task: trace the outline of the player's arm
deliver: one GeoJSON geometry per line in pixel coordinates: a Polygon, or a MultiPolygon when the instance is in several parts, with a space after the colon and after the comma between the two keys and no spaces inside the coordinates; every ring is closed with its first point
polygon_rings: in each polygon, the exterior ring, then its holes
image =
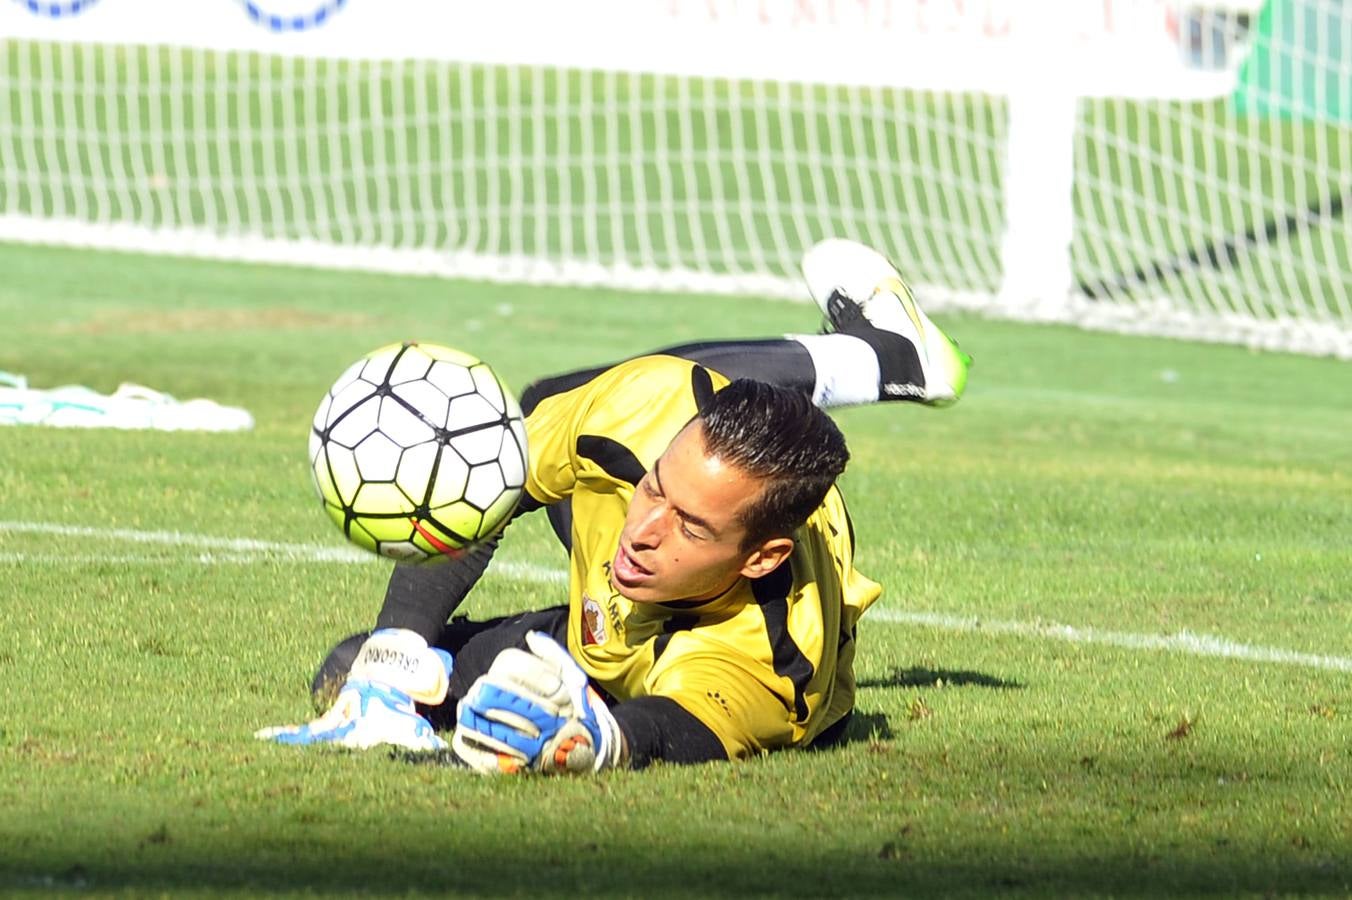
{"type": "Polygon", "coordinates": [[[580,774],[618,767],[641,768],[657,760],[673,763],[696,763],[740,758],[786,743],[793,730],[782,701],[737,665],[715,658],[689,658],[651,693],[610,707],[589,682],[585,673],[560,644],[539,633],[529,634],[526,649],[510,648],[499,654],[487,672],[474,682],[460,703],[452,749],[465,764],[485,774],[532,772],[544,774],[580,774]]]}
{"type": "Polygon", "coordinates": [[[528,633],[525,648],[509,648],[499,653],[486,673],[476,680],[459,704],[452,748],[461,762],[484,774],[584,774],[619,767],[642,767],[657,759],[684,764],[728,758],[714,732],[669,697],[643,697],[610,708],[563,646],[541,632],[528,633]]]}
{"type": "Polygon", "coordinates": [[[531,772],[543,774],[576,774],[598,772],[624,764],[624,740],[617,721],[584,672],[557,641],[542,632],[530,631],[525,635],[525,648],[510,647],[498,653],[486,672],[475,680],[457,706],[457,723],[451,747],[459,761],[482,774],[512,774],[531,772]]]}
{"type": "MultiPolygon", "coordinates": [[[[651,393],[632,390],[632,380],[642,377],[644,369],[623,365],[598,373],[577,373],[537,383],[528,389],[530,410],[526,418],[528,461],[524,492],[514,517],[564,500],[572,494],[577,484],[578,440],[584,433],[605,433],[612,419],[629,422],[643,406],[652,406],[651,393]],[[634,406],[634,416],[625,416],[621,400],[634,406]],[[575,383],[584,375],[593,376],[579,384],[575,383]]],[[[486,569],[498,544],[496,538],[478,545],[457,559],[429,566],[395,566],[377,622],[377,628],[408,628],[434,644],[448,620],[486,569]]],[[[669,363],[680,368],[680,378],[689,381],[688,365],[669,363]]]]}
{"type": "Polygon", "coordinates": [[[520,714],[526,703],[540,703],[540,699],[526,700],[529,691],[518,685],[508,691],[500,688],[490,697],[481,692],[472,696],[462,711],[462,721],[453,742],[458,755],[478,770],[493,774],[533,771],[549,774],[579,774],[611,768],[644,768],[657,760],[673,764],[693,764],[728,760],[728,754],[717,734],[673,699],[655,696],[642,697],[610,706],[594,692],[589,698],[590,715],[598,720],[607,710],[614,721],[617,750],[609,758],[591,753],[580,759],[574,758],[578,717],[558,714],[528,715],[514,723],[512,713],[520,714]]]}
{"type": "Polygon", "coordinates": [[[728,754],[718,736],[699,719],[670,697],[645,696],[617,704],[613,711],[624,741],[623,763],[632,768],[642,768],[657,760],[677,764],[689,764],[728,760],[728,754]]]}
{"type": "MultiPolygon", "coordinates": [[[[423,565],[396,565],[391,575],[376,623],[376,629],[405,629],[416,633],[429,643],[435,643],[454,612],[463,602],[487,568],[499,544],[502,531],[476,545],[462,555],[447,561],[423,565]]],[[[513,518],[536,509],[541,505],[524,493],[513,518]]]]}
{"type": "MultiPolygon", "coordinates": [[[[706,758],[742,759],[789,745],[793,735],[792,711],[784,701],[751,673],[755,663],[739,664],[737,655],[702,652],[680,654],[675,639],[664,654],[680,658],[670,664],[656,669],[649,676],[645,696],[620,705],[666,701],[666,709],[675,706],[686,718],[667,712],[662,728],[666,731],[679,726],[689,735],[692,729],[677,724],[691,719],[702,726],[701,736],[712,736],[722,754],[706,758]]],[[[660,733],[648,738],[654,759],[672,759],[660,733]]],[[[701,761],[677,759],[673,761],[701,761]]]]}
{"type": "Polygon", "coordinates": [[[414,704],[436,705],[445,700],[452,664],[449,654],[431,646],[414,632],[403,629],[381,629],[371,634],[361,647],[334,702],[323,715],[307,723],[264,728],[254,733],[257,738],[290,745],[331,744],[360,750],[382,745],[398,745],[414,751],[442,750],[447,746],[414,704]]]}
{"type": "MultiPolygon", "coordinates": [[[[525,389],[531,403],[526,418],[528,461],[525,489],[512,519],[570,496],[574,485],[573,466],[577,430],[593,399],[585,384],[574,386],[577,379],[563,376],[538,382],[525,389]]],[[[375,627],[409,629],[433,644],[438,640],[445,625],[487,569],[501,537],[502,532],[476,545],[460,557],[431,565],[415,566],[395,565],[375,627]]]]}
{"type": "MultiPolygon", "coordinates": [[[[374,632],[359,651],[356,661],[330,710],[309,723],[261,729],[256,735],[262,739],[294,744],[337,744],[360,749],[389,743],[417,750],[441,749],[445,744],[414,704],[437,705],[443,701],[452,659],[434,647],[451,616],[484,573],[497,547],[498,534],[457,558],[426,566],[396,565],[390,579],[374,632]]],[[[526,489],[512,517],[529,512],[572,493],[570,443],[563,431],[569,426],[568,405],[544,404],[551,409],[527,417],[529,459],[526,489]],[[564,459],[551,461],[550,457],[561,454],[564,459]]]]}

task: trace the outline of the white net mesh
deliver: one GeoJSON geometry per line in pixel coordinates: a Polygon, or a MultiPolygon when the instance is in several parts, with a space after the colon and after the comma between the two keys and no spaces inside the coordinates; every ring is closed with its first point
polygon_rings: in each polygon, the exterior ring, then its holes
{"type": "Polygon", "coordinates": [[[865,240],[893,256],[931,304],[1352,356],[1352,256],[1343,206],[1352,187],[1352,8],[1335,0],[1273,0],[1199,11],[1159,0],[1138,0],[1172,12],[1181,70],[1216,76],[1202,96],[1124,96],[1102,87],[1041,102],[1039,92],[946,90],[457,62],[331,59],[169,46],[7,40],[0,52],[0,238],[525,281],[801,295],[796,262],[809,243],[832,234],[865,240]]]}
{"type": "Polygon", "coordinates": [[[1333,0],[1272,0],[1259,13],[1223,12],[1184,21],[1184,48],[1201,65],[1236,69],[1236,86],[1227,96],[1193,102],[1085,100],[1076,145],[1076,228],[1072,254],[1080,293],[1094,300],[1087,315],[1103,319],[1132,318],[1186,335],[1246,340],[1262,345],[1352,356],[1352,256],[1347,201],[1352,198],[1352,6],[1333,0]]]}

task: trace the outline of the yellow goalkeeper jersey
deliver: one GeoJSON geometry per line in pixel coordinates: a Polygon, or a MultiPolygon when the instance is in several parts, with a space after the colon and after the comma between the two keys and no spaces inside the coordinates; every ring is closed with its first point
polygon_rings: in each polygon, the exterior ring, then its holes
{"type": "Polygon", "coordinates": [[[704,602],[633,603],[611,587],[610,570],[636,484],[709,395],[727,384],[726,378],[688,361],[668,356],[649,356],[615,366],[578,388],[543,399],[526,420],[530,461],[526,490],[546,505],[571,496],[573,516],[567,649],[591,677],[619,702],[650,694],[672,699],[717,734],[731,759],[810,742],[853,708],[855,686],[852,669],[857,619],[879,597],[881,587],[853,569],[853,532],[840,492],[833,486],[821,506],[794,535],[795,545],[788,561],[763,578],[741,580],[721,596],[704,602]]]}

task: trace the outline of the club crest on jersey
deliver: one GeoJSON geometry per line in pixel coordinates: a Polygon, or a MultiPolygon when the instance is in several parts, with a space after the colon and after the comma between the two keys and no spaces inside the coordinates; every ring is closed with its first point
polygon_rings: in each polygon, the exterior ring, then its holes
{"type": "Polygon", "coordinates": [[[600,605],[595,599],[584,593],[582,606],[583,644],[588,645],[601,644],[605,643],[608,637],[608,633],[605,615],[600,605]]]}

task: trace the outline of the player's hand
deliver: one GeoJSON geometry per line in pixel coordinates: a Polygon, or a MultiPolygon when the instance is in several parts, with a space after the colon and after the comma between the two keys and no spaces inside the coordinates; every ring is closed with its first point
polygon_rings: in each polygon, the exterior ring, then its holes
{"type": "Polygon", "coordinates": [[[512,648],[502,651],[460,702],[451,749],[471,768],[486,774],[513,773],[528,771],[551,774],[596,772],[619,765],[623,744],[619,726],[583,671],[562,646],[541,632],[529,632],[525,638],[530,652],[512,648]]]}
{"type": "Polygon", "coordinates": [[[257,738],[292,745],[331,744],[354,749],[366,749],[382,745],[395,745],[417,751],[441,750],[447,746],[426,718],[418,714],[411,698],[398,689],[368,681],[349,679],[340,691],[334,703],[324,715],[306,724],[265,728],[254,733],[257,738]]]}
{"type": "Polygon", "coordinates": [[[418,713],[414,701],[435,705],[445,699],[452,659],[447,652],[429,647],[421,636],[403,629],[383,629],[372,634],[363,645],[336,700],[325,714],[306,724],[264,728],[255,733],[256,738],[292,745],[330,744],[362,750],[381,745],[393,745],[416,751],[442,750],[448,746],[425,717],[418,713]]]}

